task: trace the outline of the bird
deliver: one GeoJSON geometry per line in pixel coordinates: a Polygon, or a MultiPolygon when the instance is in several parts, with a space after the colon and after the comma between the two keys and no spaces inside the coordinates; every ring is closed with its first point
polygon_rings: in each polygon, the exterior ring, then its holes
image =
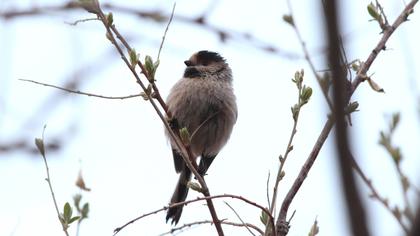
{"type": "MultiPolygon", "coordinates": [[[[237,105],[232,83],[233,79],[231,69],[225,59],[218,53],[206,50],[202,50],[195,53],[187,60],[183,62],[186,66],[183,76],[171,89],[167,98],[166,102],[169,114],[171,114],[170,123],[174,124],[177,128],[187,128],[190,138],[189,146],[192,156],[196,162],[199,157],[198,172],[203,177],[215,158],[227,142],[230,137],[238,115],[237,105]]],[[[171,204],[185,201],[189,189],[187,185],[191,177],[191,171],[185,163],[180,152],[177,147],[174,140],[170,136],[168,130],[165,129],[165,133],[169,140],[172,148],[173,160],[176,173],[180,173],[176,187],[169,204],[171,204]]],[[[176,225],[180,219],[184,205],[181,205],[167,209],[166,222],[171,220],[171,224],[176,225]]]]}

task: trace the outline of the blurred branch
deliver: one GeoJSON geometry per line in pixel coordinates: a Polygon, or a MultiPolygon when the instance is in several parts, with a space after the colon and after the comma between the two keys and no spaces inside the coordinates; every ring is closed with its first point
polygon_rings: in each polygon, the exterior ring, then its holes
{"type": "Polygon", "coordinates": [[[408,232],[408,228],[403,222],[401,217],[396,217],[398,216],[394,212],[396,208],[392,209],[387,198],[381,196],[373,185],[371,180],[366,176],[357,163],[352,155],[351,156],[352,167],[361,178],[362,180],[370,190],[371,191],[370,196],[373,199],[375,199],[379,201],[396,219],[399,224],[406,234],[407,236],[408,232]]]}
{"type": "Polygon", "coordinates": [[[344,198],[346,202],[347,212],[351,227],[350,228],[353,235],[364,236],[370,235],[367,225],[365,210],[360,198],[358,187],[355,182],[354,175],[351,166],[351,158],[349,140],[347,129],[348,126],[345,119],[345,115],[346,106],[350,98],[347,94],[350,81],[346,77],[341,67],[341,62],[336,58],[341,58],[340,37],[340,21],[339,17],[340,1],[332,0],[325,0],[325,28],[327,28],[327,36],[329,48],[328,59],[328,63],[332,69],[333,86],[334,114],[336,121],[335,131],[336,147],[337,156],[338,160],[342,186],[341,187],[344,194],[344,198]]]}
{"type": "MultiPolygon", "coordinates": [[[[320,150],[328,136],[335,122],[334,117],[330,116],[326,122],[314,146],[306,161],[303,165],[299,173],[292,186],[288,192],[282,204],[276,224],[276,230],[279,235],[286,235],[288,232],[289,226],[286,219],[289,207],[294,198],[307,176],[318,155],[320,150]]],[[[352,83],[348,98],[350,98],[360,84],[367,79],[367,72],[381,51],[385,49],[385,44],[398,27],[404,22],[408,20],[408,16],[413,13],[413,8],[419,0],[413,0],[408,3],[394,22],[391,27],[387,28],[383,33],[382,37],[370,54],[365,62],[361,66],[355,78],[352,83]]]]}
{"type": "MultiPolygon", "coordinates": [[[[295,53],[279,48],[268,42],[265,42],[248,33],[235,31],[232,29],[226,29],[209,23],[207,14],[203,13],[202,15],[196,17],[178,16],[174,16],[174,20],[188,24],[197,26],[215,34],[221,42],[225,42],[229,39],[238,40],[243,40],[247,42],[252,46],[266,52],[275,54],[293,60],[299,59],[302,57],[295,53]]],[[[48,5],[21,10],[11,9],[0,13],[0,18],[7,20],[20,17],[34,16],[47,14],[51,12],[66,11],[71,10],[80,9],[79,4],[73,1],[70,1],[66,3],[58,5],[48,5]]],[[[159,22],[163,22],[170,18],[170,15],[163,13],[159,10],[152,10],[148,11],[144,10],[136,9],[132,7],[120,6],[113,3],[102,3],[101,8],[110,11],[119,12],[159,22]]]]}
{"type": "Polygon", "coordinates": [[[23,79],[19,79],[19,80],[45,86],[55,88],[66,92],[71,93],[93,97],[101,98],[106,99],[120,99],[120,100],[132,98],[136,97],[140,97],[141,95],[139,94],[123,96],[107,96],[89,93],[84,92],[77,90],[73,90],[57,86],[32,80],[23,79]]]}

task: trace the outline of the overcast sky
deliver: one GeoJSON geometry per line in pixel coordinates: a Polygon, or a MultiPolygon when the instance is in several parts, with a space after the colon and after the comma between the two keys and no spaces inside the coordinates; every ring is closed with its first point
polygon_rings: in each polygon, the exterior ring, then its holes
{"type": "MultiPolygon", "coordinates": [[[[104,29],[100,21],[90,21],[73,26],[66,23],[94,16],[80,10],[65,12],[53,12],[40,16],[0,20],[0,144],[23,140],[32,145],[34,138],[41,136],[44,123],[46,143],[58,141],[61,145],[59,151],[47,151],[52,182],[60,208],[79,191],[74,184],[80,168],[91,191],[83,194],[83,199],[91,204],[89,219],[82,223],[79,235],[111,235],[115,228],[138,216],[163,207],[168,203],[178,178],[174,170],[170,148],[164,136],[163,125],[149,103],[139,98],[120,100],[108,100],[65,93],[54,89],[19,81],[25,79],[59,85],[75,79],[79,81],[79,90],[109,96],[121,96],[139,93],[140,89],[114,48],[105,37],[104,29]]],[[[303,56],[300,45],[292,28],[282,20],[282,16],[289,13],[286,1],[185,1],[177,1],[175,16],[195,18],[208,11],[207,19],[210,25],[235,35],[239,32],[249,33],[258,40],[252,42],[242,37],[233,37],[223,43],[213,31],[175,18],[169,29],[156,76],[161,93],[165,98],[171,86],[181,77],[185,67],[183,63],[194,52],[204,49],[216,51],[226,58],[233,71],[239,115],[230,140],[209,169],[206,181],[212,194],[230,193],[243,196],[266,207],[266,180],[270,172],[270,193],[278,165],[278,156],[284,153],[293,123],[290,108],[297,100],[297,90],[291,80],[296,70],[305,69],[305,84],[315,89],[310,102],[303,107],[292,152],[286,164],[286,175],[280,186],[278,204],[283,199],[311,150],[327,118],[328,110],[320,89],[303,56]],[[280,53],[269,53],[259,48],[270,44],[279,49],[280,53]]],[[[403,204],[401,189],[392,161],[383,148],[378,145],[379,131],[385,130],[392,113],[401,112],[401,123],[396,132],[394,142],[400,146],[404,157],[402,169],[418,187],[420,125],[418,110],[419,68],[420,14],[416,12],[397,30],[371,68],[369,74],[387,93],[376,93],[364,82],[351,100],[360,102],[359,112],[352,114],[352,151],[363,169],[383,196],[388,197],[391,204],[403,204]]],[[[40,156],[23,151],[0,152],[0,235],[60,235],[62,230],[56,216],[47,183],[44,165],[40,156]]],[[[332,134],[326,142],[307,178],[289,209],[289,216],[296,209],[289,235],[306,235],[314,220],[318,219],[321,235],[349,235],[336,165],[332,134]]],[[[341,12],[343,41],[348,60],[365,60],[381,37],[378,25],[370,20],[366,7],[369,1],[341,1],[344,5],[341,12]]],[[[114,24],[143,58],[146,54],[156,58],[166,21],[160,23],[114,10],[114,24]]],[[[322,19],[318,1],[291,1],[296,22],[318,70],[326,69],[322,19]]],[[[369,225],[373,235],[401,235],[402,231],[393,217],[378,202],[368,198],[369,191],[361,181],[359,186],[367,209],[369,225]]],[[[118,235],[158,235],[172,229],[165,221],[165,213],[160,212],[129,226],[118,235]]],[[[170,14],[173,1],[106,1],[114,4],[144,11],[159,10],[170,14]]],[[[180,224],[211,218],[206,207],[202,202],[185,206],[180,224]]],[[[226,199],[245,221],[261,227],[259,210],[236,200],[226,199]]],[[[9,1],[0,2],[0,13],[14,8],[25,9],[35,6],[58,5],[59,1],[9,1]]],[[[382,1],[390,23],[394,20],[404,7],[403,1],[382,1]]],[[[239,222],[234,213],[220,200],[214,200],[219,218],[239,222]]],[[[214,226],[200,225],[184,231],[183,235],[215,235],[214,226]]],[[[245,228],[223,226],[226,235],[249,235],[245,228]]],[[[190,190],[189,199],[201,196],[190,190]]],[[[414,194],[410,194],[411,206],[415,206],[414,194]]],[[[70,234],[75,236],[75,226],[70,226],[70,234]]]]}

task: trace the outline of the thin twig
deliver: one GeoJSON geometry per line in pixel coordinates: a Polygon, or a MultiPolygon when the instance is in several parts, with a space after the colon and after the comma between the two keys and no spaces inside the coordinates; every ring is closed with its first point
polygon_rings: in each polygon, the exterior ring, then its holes
{"type": "MultiPolygon", "coordinates": [[[[173,228],[170,230],[166,232],[159,235],[159,236],[170,235],[171,235],[177,231],[180,231],[186,228],[191,227],[196,225],[205,224],[213,224],[213,221],[209,220],[204,220],[202,221],[198,221],[184,224],[184,225],[177,227],[173,228]]],[[[258,233],[262,235],[264,232],[256,226],[252,224],[248,223],[243,223],[245,224],[240,223],[230,222],[223,219],[221,221],[222,224],[234,226],[239,227],[246,227],[251,228],[258,232],[258,233]]]]}
{"type": "Polygon", "coordinates": [[[19,79],[19,80],[45,86],[55,88],[69,93],[73,93],[81,95],[106,99],[120,99],[120,100],[138,97],[142,96],[140,94],[124,96],[107,96],[95,94],[79,91],[72,90],[68,89],[58,86],[50,84],[40,82],[32,80],[23,79],[19,79]]]}
{"type": "Polygon", "coordinates": [[[226,202],[224,202],[234,213],[238,218],[239,220],[245,227],[250,233],[251,234],[254,236],[256,236],[250,229],[242,219],[240,216],[232,206],[226,202]]]}
{"type": "Polygon", "coordinates": [[[171,14],[165,30],[163,35],[162,38],[158,53],[157,57],[157,61],[159,61],[162,48],[163,48],[163,46],[168,30],[173,18],[175,10],[176,4],[176,2],[174,2],[171,14]]]}
{"type": "MultiPolygon", "coordinates": [[[[292,149],[292,143],[297,130],[298,118],[299,120],[300,107],[294,120],[294,122],[286,149],[283,155],[284,156],[280,156],[280,165],[278,170],[277,173],[276,181],[273,190],[273,194],[271,200],[272,202],[270,206],[270,214],[273,214],[275,207],[277,199],[278,188],[279,182],[280,182],[284,175],[283,168],[284,170],[285,163],[288,157],[288,155],[292,149]]],[[[298,93],[298,98],[297,102],[299,105],[300,99],[300,97],[302,88],[299,88],[298,93]]]]}
{"type": "Polygon", "coordinates": [[[371,192],[370,197],[379,201],[396,219],[399,224],[406,234],[407,236],[409,231],[408,227],[404,224],[401,217],[396,217],[396,216],[393,211],[389,204],[388,200],[384,197],[381,196],[373,185],[371,180],[365,175],[356,161],[353,155],[351,155],[352,167],[361,178],[363,182],[364,182],[371,192]]]}
{"type": "MultiPolygon", "coordinates": [[[[46,170],[47,176],[46,180],[48,184],[50,190],[54,205],[59,221],[66,236],[69,236],[69,234],[61,219],[60,213],[58,207],[58,206],[53,189],[50,176],[48,164],[46,158],[44,145],[42,144],[43,148],[43,150],[41,153],[42,158],[43,158],[46,170]]],[[[45,124],[43,129],[42,136],[42,140],[41,138],[42,143],[44,143],[44,135],[46,127],[46,125],[45,124]]]]}

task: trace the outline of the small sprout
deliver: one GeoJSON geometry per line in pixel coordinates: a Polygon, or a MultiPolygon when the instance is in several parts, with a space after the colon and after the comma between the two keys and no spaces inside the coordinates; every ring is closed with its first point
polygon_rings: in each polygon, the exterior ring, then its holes
{"type": "Polygon", "coordinates": [[[190,146],[191,138],[190,140],[190,135],[188,129],[185,127],[184,127],[180,129],[179,132],[181,140],[183,143],[184,144],[188,146],[189,144],[190,146]]]}
{"type": "Polygon", "coordinates": [[[306,104],[309,100],[312,94],[312,88],[310,87],[308,87],[304,85],[302,89],[302,92],[300,97],[301,101],[301,105],[302,105],[306,104]]]}
{"type": "Polygon", "coordinates": [[[403,189],[404,192],[407,192],[410,186],[410,183],[408,178],[404,175],[402,175],[401,178],[401,182],[403,189]]]}
{"type": "Polygon", "coordinates": [[[73,201],[75,206],[78,211],[80,211],[80,204],[82,197],[82,195],[81,194],[77,194],[73,196],[73,201]]]}
{"type": "Polygon", "coordinates": [[[260,220],[264,225],[267,225],[268,221],[268,215],[265,211],[261,211],[260,220]]]}
{"type": "Polygon", "coordinates": [[[285,15],[287,14],[283,15],[283,20],[287,23],[294,27],[295,26],[294,24],[294,20],[292,15],[285,15]]]}
{"type": "Polygon", "coordinates": [[[202,193],[203,191],[201,187],[198,183],[190,181],[191,182],[188,182],[187,186],[195,191],[202,193]]]}
{"type": "Polygon", "coordinates": [[[45,157],[45,148],[44,144],[43,139],[39,138],[35,138],[35,143],[38,150],[43,157],[45,157]]]}
{"type": "Polygon", "coordinates": [[[63,209],[63,213],[60,216],[60,220],[62,224],[63,228],[63,229],[67,230],[69,227],[69,225],[79,219],[80,219],[80,216],[76,216],[72,217],[73,211],[69,203],[67,202],[66,202],[63,209]]]}
{"type": "Polygon", "coordinates": [[[391,147],[389,151],[391,156],[396,164],[398,165],[402,159],[402,157],[400,149],[397,147],[398,148],[393,148],[391,147]]]}
{"type": "Polygon", "coordinates": [[[137,54],[135,49],[133,48],[129,51],[130,63],[132,68],[134,68],[137,64],[139,60],[139,54],[137,54]]]}
{"type": "Polygon", "coordinates": [[[361,66],[359,61],[357,60],[355,61],[351,64],[351,67],[354,72],[358,72],[360,68],[360,66],[361,66]]]}
{"type": "Polygon", "coordinates": [[[395,206],[393,210],[392,208],[392,212],[394,216],[398,219],[401,219],[401,212],[398,206],[395,206]]]}
{"type": "Polygon", "coordinates": [[[295,122],[297,120],[300,109],[300,105],[298,104],[296,104],[292,107],[291,108],[292,116],[295,122]]]}
{"type": "Polygon", "coordinates": [[[319,232],[319,228],[318,223],[316,217],[315,220],[308,234],[308,236],[314,236],[318,234],[319,232]]]}
{"type": "Polygon", "coordinates": [[[348,114],[358,111],[357,108],[359,107],[359,103],[356,101],[352,102],[351,101],[347,107],[346,112],[348,114]]]}
{"type": "Polygon", "coordinates": [[[369,77],[368,76],[367,80],[370,86],[373,90],[377,92],[381,92],[383,93],[385,92],[383,88],[382,88],[374,81],[369,77]]]}
{"type": "Polygon", "coordinates": [[[376,6],[371,2],[367,7],[368,12],[370,16],[372,16],[375,20],[379,21],[381,17],[380,12],[379,14],[378,10],[377,6],[376,6]]]}
{"type": "Polygon", "coordinates": [[[94,14],[99,14],[101,11],[98,0],[78,0],[78,2],[82,8],[83,8],[87,11],[94,14]]]}
{"type": "Polygon", "coordinates": [[[331,77],[330,73],[326,72],[322,75],[322,76],[320,80],[320,85],[322,90],[326,93],[328,93],[329,87],[330,89],[331,81],[331,77]]]}
{"type": "Polygon", "coordinates": [[[299,90],[300,89],[301,89],[302,84],[303,80],[303,73],[304,75],[303,69],[300,71],[296,71],[294,77],[295,78],[291,80],[295,83],[296,83],[296,84],[299,90]]]}
{"type": "Polygon", "coordinates": [[[396,112],[398,113],[394,113],[392,116],[392,119],[390,127],[390,131],[393,132],[399,123],[400,119],[400,113],[396,112]]]}
{"type": "Polygon", "coordinates": [[[145,92],[141,92],[140,95],[145,101],[147,101],[151,95],[152,89],[152,85],[150,84],[149,83],[148,87],[147,87],[145,92]]]}
{"type": "Polygon", "coordinates": [[[82,208],[80,212],[81,216],[81,220],[82,219],[88,218],[89,208],[89,203],[85,203],[82,208]]]}
{"type": "Polygon", "coordinates": [[[287,153],[291,152],[293,150],[294,146],[292,145],[290,145],[287,150],[287,153]]]}
{"type": "Polygon", "coordinates": [[[285,174],[285,171],[282,171],[279,176],[280,178],[280,180],[284,178],[285,174]]]}
{"type": "Polygon", "coordinates": [[[113,16],[112,12],[111,12],[107,14],[106,17],[106,22],[108,27],[111,27],[113,24],[113,16]]]}
{"type": "Polygon", "coordinates": [[[108,32],[106,32],[106,38],[112,43],[113,43],[113,39],[112,35],[108,32]]]}
{"type": "Polygon", "coordinates": [[[152,84],[155,80],[155,73],[160,63],[160,61],[158,60],[155,62],[154,63],[152,57],[147,55],[145,58],[145,67],[149,76],[149,80],[152,84]]]}

